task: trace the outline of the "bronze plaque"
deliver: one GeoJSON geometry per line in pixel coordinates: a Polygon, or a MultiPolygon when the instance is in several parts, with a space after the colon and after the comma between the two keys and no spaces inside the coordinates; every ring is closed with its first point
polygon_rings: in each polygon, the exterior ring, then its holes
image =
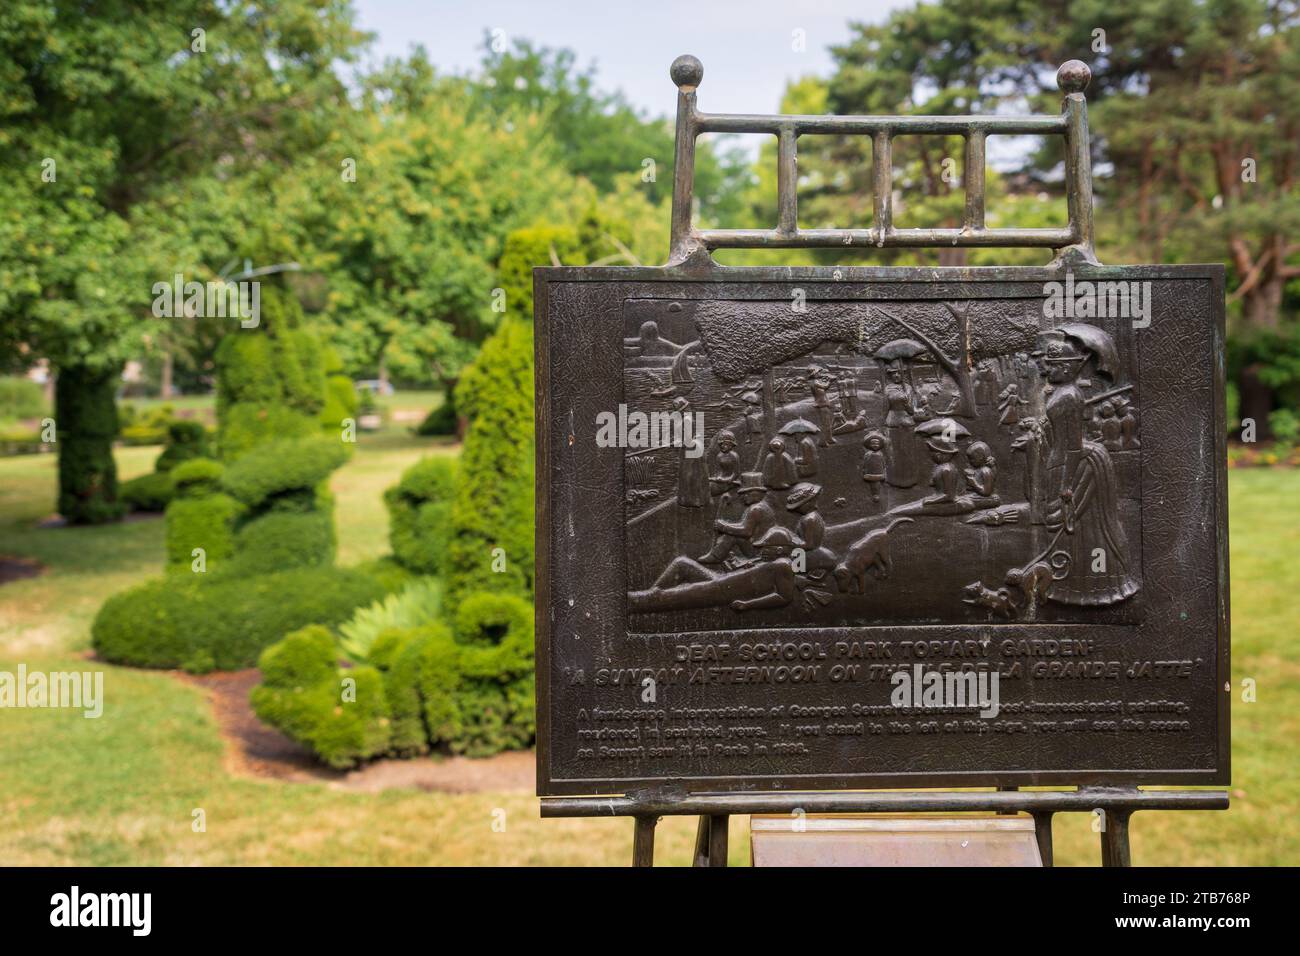
{"type": "Polygon", "coordinates": [[[538,493],[538,788],[541,795],[625,792],[664,786],[694,791],[1057,784],[1227,784],[1229,699],[1222,270],[1220,266],[944,269],[558,268],[535,271],[538,493]],[[995,687],[996,707],[898,694],[903,671],[919,688],[931,675],[972,675],[995,687]]]}

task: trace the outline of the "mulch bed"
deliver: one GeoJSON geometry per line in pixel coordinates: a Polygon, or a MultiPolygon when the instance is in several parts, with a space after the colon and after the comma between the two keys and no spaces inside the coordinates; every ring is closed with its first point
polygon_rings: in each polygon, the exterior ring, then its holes
{"type": "Polygon", "coordinates": [[[0,555],[0,585],[14,581],[37,577],[44,573],[47,569],[44,565],[33,559],[14,556],[0,555]]]}

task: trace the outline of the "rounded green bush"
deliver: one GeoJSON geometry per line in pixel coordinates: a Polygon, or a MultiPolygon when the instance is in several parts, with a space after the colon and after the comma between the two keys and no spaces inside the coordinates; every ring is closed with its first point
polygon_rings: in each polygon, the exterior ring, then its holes
{"type": "Polygon", "coordinates": [[[455,406],[454,395],[454,390],[448,390],[442,402],[428,413],[424,419],[413,430],[416,435],[423,436],[446,436],[457,435],[459,431],[459,416],[455,406]]]}
{"type": "Polygon", "coordinates": [[[318,512],[296,513],[281,511],[271,511],[252,519],[240,527],[234,537],[234,550],[237,573],[252,574],[327,564],[333,561],[336,543],[332,514],[318,512]]]}
{"type": "Polygon", "coordinates": [[[99,655],[109,661],[147,667],[174,668],[195,660],[199,651],[209,652],[214,668],[228,670],[252,666],[263,649],[290,632],[310,624],[334,626],[349,618],[357,607],[371,603],[384,595],[378,581],[354,570],[320,567],[249,576],[187,573],[173,573],[115,595],[104,604],[92,625],[92,641],[99,655]]]}
{"type": "Polygon", "coordinates": [[[265,684],[285,688],[308,687],[333,677],[337,671],[338,663],[333,636],[328,628],[318,625],[310,625],[287,635],[284,639],[266,648],[259,657],[258,664],[265,684]]]}
{"type": "Polygon", "coordinates": [[[295,631],[263,651],[258,661],[264,682],[252,690],[250,700],[257,717],[313,750],[328,765],[343,769],[387,750],[391,742],[391,721],[381,673],[370,666],[340,670],[332,635],[326,627],[314,625],[295,631]]]}
{"type": "Polygon", "coordinates": [[[382,677],[373,667],[359,667],[346,670],[336,670],[333,675],[315,683],[292,686],[258,685],[250,693],[250,702],[257,717],[309,748],[331,767],[347,769],[366,759],[383,753],[389,748],[390,734],[382,677]],[[351,694],[345,692],[345,684],[352,681],[351,694]]]}

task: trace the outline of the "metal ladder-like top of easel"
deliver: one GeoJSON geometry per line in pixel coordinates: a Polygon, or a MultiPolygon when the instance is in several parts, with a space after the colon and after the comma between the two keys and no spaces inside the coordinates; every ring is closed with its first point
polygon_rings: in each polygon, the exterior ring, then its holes
{"type": "Polygon", "coordinates": [[[922,116],[774,115],[703,113],[697,107],[697,90],[703,78],[703,64],[694,56],[684,55],[674,61],[669,72],[678,89],[670,255],[668,266],[683,264],[702,256],[710,263],[709,251],[720,248],[907,247],[1042,247],[1057,250],[1059,260],[1095,264],[1091,167],[1085,91],[1092,76],[1088,65],[1071,59],[1059,68],[1056,82],[1064,95],[1060,115],[956,116],[922,116]],[[695,229],[693,211],[696,139],[701,133],[765,133],[777,136],[778,223],[775,229],[695,229]],[[1065,228],[988,228],[985,224],[985,141],[991,135],[1061,135],[1066,141],[1065,177],[1069,223],[1065,228]],[[846,134],[872,137],[874,220],[871,229],[799,229],[797,198],[797,140],[801,134],[846,134]],[[961,228],[895,228],[892,213],[892,140],[898,135],[959,135],[965,137],[964,179],[965,209],[961,228]]]}
{"type": "MultiPolygon", "coordinates": [[[[697,110],[696,93],[704,74],[700,60],[685,54],[674,61],[669,74],[678,88],[670,255],[667,267],[715,265],[709,251],[720,248],[907,247],[1038,247],[1055,249],[1057,264],[1095,264],[1091,167],[1085,91],[1091,79],[1090,67],[1074,59],[1059,68],[1056,79],[1063,96],[1061,115],[987,116],[872,116],[707,114],[697,110]],[[692,218],[696,137],[707,132],[772,134],[778,138],[778,225],[772,230],[696,229],[692,218]],[[985,224],[985,142],[987,135],[1063,135],[1066,143],[1065,175],[1069,223],[1065,228],[987,228],[985,224]],[[799,229],[797,209],[797,139],[802,134],[855,134],[873,137],[874,224],[870,229],[799,229]],[[897,229],[892,222],[892,138],[910,134],[963,136],[965,140],[965,208],[961,229],[897,229]]],[[[656,823],[664,815],[699,815],[694,863],[698,866],[726,866],[729,816],[768,813],[988,812],[1032,814],[1042,863],[1052,865],[1052,818],[1056,812],[1090,812],[1100,815],[1102,865],[1129,866],[1129,818],[1136,810],[1222,810],[1230,804],[1225,790],[1140,790],[1136,787],[1087,786],[1071,791],[914,791],[692,794],[679,788],[665,787],[630,792],[620,797],[549,797],[541,799],[541,817],[631,816],[635,819],[633,865],[652,865],[656,823]]]]}

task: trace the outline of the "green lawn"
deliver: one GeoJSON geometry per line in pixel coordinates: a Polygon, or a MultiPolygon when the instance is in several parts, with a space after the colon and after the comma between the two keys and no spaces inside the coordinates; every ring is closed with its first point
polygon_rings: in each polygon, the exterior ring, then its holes
{"type": "MultiPolygon", "coordinates": [[[[89,623],[103,598],[161,569],[162,522],[152,520],[99,528],[38,529],[33,525],[50,514],[55,484],[54,455],[0,459],[0,554],[31,556],[49,565],[47,575],[0,586],[0,670],[100,669],[105,672],[105,713],[98,721],[60,710],[0,710],[0,864],[623,864],[630,857],[631,823],[627,820],[539,820],[536,799],[525,794],[452,795],[402,790],[367,796],[320,785],[234,778],[224,767],[222,743],[204,695],[172,676],[86,662],[89,623]],[[206,832],[192,831],[195,809],[204,810],[206,832]],[[492,825],[498,808],[507,813],[504,833],[492,825]]],[[[1255,470],[1231,473],[1234,711],[1234,801],[1228,813],[1147,813],[1133,818],[1133,858],[1144,864],[1283,864],[1300,860],[1300,643],[1296,612],[1300,583],[1300,472],[1255,470]],[[1239,683],[1248,676],[1258,683],[1258,703],[1241,703],[1239,683]]],[[[408,465],[427,453],[450,453],[449,448],[396,427],[360,439],[357,455],[335,475],[341,563],[351,563],[386,552],[387,521],[380,495],[408,465]]],[[[1087,815],[1057,817],[1057,863],[1094,865],[1099,855],[1087,815]]],[[[694,821],[673,818],[661,824],[657,859],[668,864],[689,861],[694,821]]],[[[125,479],[150,470],[157,448],[119,449],[120,473],[125,479]]],[[[732,862],[747,860],[743,821],[733,822],[732,862]]]]}

